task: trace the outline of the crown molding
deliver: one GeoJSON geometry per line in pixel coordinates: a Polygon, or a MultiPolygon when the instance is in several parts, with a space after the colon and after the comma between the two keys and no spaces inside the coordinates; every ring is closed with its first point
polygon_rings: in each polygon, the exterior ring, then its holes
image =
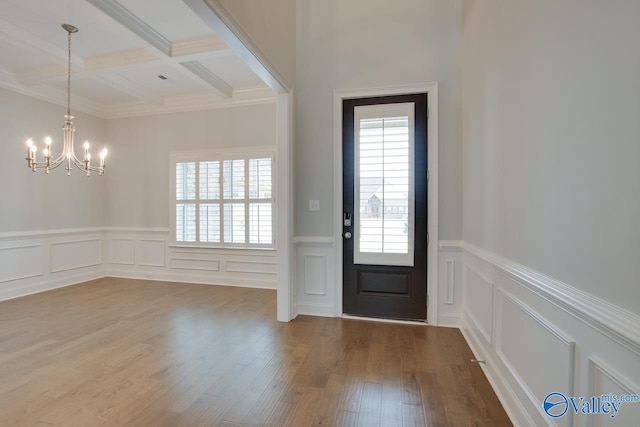
{"type": "MultiPolygon", "coordinates": [[[[0,70],[0,86],[8,90],[37,99],[61,106],[66,107],[67,96],[65,91],[60,90],[44,86],[39,86],[37,90],[26,87],[17,82],[13,74],[5,70],[0,70]]],[[[72,106],[72,112],[79,111],[101,118],[105,118],[103,110],[100,105],[87,99],[82,97],[74,96],[72,106]]]]}
{"type": "Polygon", "coordinates": [[[224,99],[218,95],[211,93],[196,93],[196,94],[165,97],[163,105],[152,105],[142,102],[137,102],[122,104],[113,104],[105,107],[102,117],[108,119],[114,119],[194,111],[229,108],[253,105],[275,103],[276,97],[271,88],[255,88],[247,89],[235,90],[232,98],[224,99]]]}

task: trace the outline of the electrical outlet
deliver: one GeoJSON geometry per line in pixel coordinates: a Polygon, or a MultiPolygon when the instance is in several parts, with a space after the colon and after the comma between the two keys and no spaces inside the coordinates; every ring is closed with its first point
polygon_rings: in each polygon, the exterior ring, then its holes
{"type": "Polygon", "coordinates": [[[318,200],[309,200],[309,211],[315,212],[320,211],[320,201],[318,200]]]}

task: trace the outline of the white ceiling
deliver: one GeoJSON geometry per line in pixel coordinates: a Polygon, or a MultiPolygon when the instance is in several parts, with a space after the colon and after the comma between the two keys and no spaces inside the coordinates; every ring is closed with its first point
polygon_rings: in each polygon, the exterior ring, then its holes
{"type": "Polygon", "coordinates": [[[111,118],[218,107],[273,100],[273,93],[264,82],[245,65],[182,0],[0,0],[0,86],[63,105],[66,101],[67,34],[60,24],[68,23],[78,27],[79,32],[72,35],[72,111],[83,111],[102,117],[111,118]],[[168,78],[161,81],[160,75],[168,78]]]}

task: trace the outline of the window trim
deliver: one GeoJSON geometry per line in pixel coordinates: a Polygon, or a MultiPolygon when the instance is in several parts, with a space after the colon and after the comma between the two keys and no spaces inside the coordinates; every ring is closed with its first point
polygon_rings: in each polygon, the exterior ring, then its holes
{"type": "Polygon", "coordinates": [[[275,158],[276,152],[275,147],[247,147],[245,148],[202,150],[171,152],[169,165],[170,169],[170,196],[169,200],[170,220],[170,246],[174,247],[197,248],[267,250],[276,250],[276,219],[277,215],[275,158]],[[222,179],[220,182],[220,199],[208,199],[200,200],[199,187],[199,162],[219,161],[221,177],[222,178],[222,165],[225,160],[245,160],[245,197],[241,199],[224,199],[222,179]],[[272,225],[272,242],[268,244],[249,243],[249,211],[248,206],[252,203],[270,203],[272,207],[271,221],[272,225]],[[271,158],[271,199],[250,199],[248,174],[249,174],[248,159],[271,158]],[[247,239],[246,243],[224,243],[224,228],[223,215],[224,204],[240,203],[245,205],[245,234],[247,239]],[[200,242],[200,220],[200,203],[211,203],[212,200],[220,206],[220,242],[200,242]],[[196,198],[192,200],[176,200],[176,163],[196,162],[196,198]],[[177,241],[176,212],[176,204],[181,203],[194,203],[196,212],[196,242],[177,241]]]}

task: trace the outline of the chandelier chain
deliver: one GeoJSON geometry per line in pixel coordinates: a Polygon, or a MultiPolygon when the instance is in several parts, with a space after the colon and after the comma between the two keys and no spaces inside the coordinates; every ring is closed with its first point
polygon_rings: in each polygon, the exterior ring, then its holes
{"type": "Polygon", "coordinates": [[[68,62],[67,85],[67,115],[71,114],[70,110],[71,94],[70,86],[71,84],[71,31],[68,31],[68,62]]]}

